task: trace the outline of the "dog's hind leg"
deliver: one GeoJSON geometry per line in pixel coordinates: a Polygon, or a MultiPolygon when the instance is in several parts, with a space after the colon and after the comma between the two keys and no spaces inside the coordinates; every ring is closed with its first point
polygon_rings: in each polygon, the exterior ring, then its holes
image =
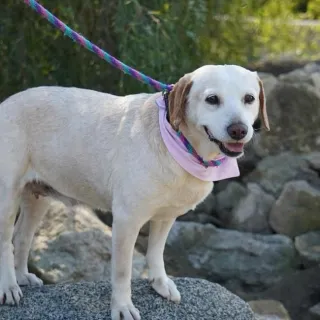
{"type": "Polygon", "coordinates": [[[22,193],[20,209],[20,215],[14,229],[13,243],[14,247],[14,254],[16,278],[19,285],[36,285],[40,286],[44,283],[38,277],[28,271],[28,257],[34,235],[44,215],[47,211],[51,201],[50,197],[35,196],[26,186],[22,193]]]}
{"type": "Polygon", "coordinates": [[[2,180],[0,175],[0,253],[0,304],[18,304],[22,296],[22,293],[17,283],[14,268],[14,260],[12,240],[15,218],[18,210],[20,197],[20,190],[16,187],[8,187],[4,180],[2,180]]]}

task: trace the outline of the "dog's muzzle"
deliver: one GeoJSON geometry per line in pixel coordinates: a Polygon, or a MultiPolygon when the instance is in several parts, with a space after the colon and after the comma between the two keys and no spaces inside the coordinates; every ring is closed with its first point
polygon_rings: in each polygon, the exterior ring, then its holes
{"type": "Polygon", "coordinates": [[[244,143],[238,142],[223,142],[215,138],[207,126],[204,126],[204,129],[210,141],[211,141],[218,145],[219,148],[222,153],[229,157],[237,157],[243,154],[244,143]]]}

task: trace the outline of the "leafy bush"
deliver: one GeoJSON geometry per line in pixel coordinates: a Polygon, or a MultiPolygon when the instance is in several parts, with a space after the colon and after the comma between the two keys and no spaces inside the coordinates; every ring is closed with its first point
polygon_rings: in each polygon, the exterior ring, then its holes
{"type": "MultiPolygon", "coordinates": [[[[114,72],[106,63],[88,51],[74,43],[28,7],[20,0],[4,0],[0,14],[0,59],[1,63],[0,74],[1,87],[0,98],[4,98],[11,94],[28,87],[43,85],[57,85],[87,87],[102,90],[115,91],[118,84],[119,74],[114,72]]],[[[114,34],[110,31],[112,22],[111,17],[115,12],[114,1],[101,0],[89,1],[78,0],[52,1],[42,1],[46,7],[70,26],[91,39],[102,47],[111,52],[115,52],[115,43],[114,34]]]]}
{"type": "Polygon", "coordinates": [[[319,19],[320,17],[320,0],[313,0],[308,2],[307,11],[310,17],[314,19],[319,19]]]}
{"type": "MultiPolygon", "coordinates": [[[[174,1],[158,0],[42,0],[43,4],[63,21],[90,40],[130,65],[163,82],[174,83],[181,75],[207,63],[233,63],[245,65],[263,58],[287,54],[297,57],[309,58],[318,54],[320,29],[316,26],[304,27],[290,23],[296,10],[291,0],[178,0],[174,1]]],[[[84,87],[119,94],[131,93],[153,90],[115,69],[96,56],[65,37],[20,0],[4,0],[0,14],[0,55],[1,63],[0,74],[1,84],[0,99],[28,87],[43,85],[56,85],[84,87]]],[[[309,0],[308,9],[316,4],[319,0],[309,0]]]]}

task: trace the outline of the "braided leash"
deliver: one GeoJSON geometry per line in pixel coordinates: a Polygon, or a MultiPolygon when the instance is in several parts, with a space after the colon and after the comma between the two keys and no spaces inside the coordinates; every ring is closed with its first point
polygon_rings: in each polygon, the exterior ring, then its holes
{"type": "Polygon", "coordinates": [[[174,85],[168,85],[153,79],[150,77],[123,63],[100,48],[88,40],[84,37],[73,30],[56,17],[42,6],[34,0],[24,0],[24,2],[43,17],[48,20],[51,24],[61,31],[67,36],[76,42],[90,51],[96,53],[99,57],[103,59],[116,68],[120,70],[138,80],[153,87],[159,91],[171,91],[174,85]]]}

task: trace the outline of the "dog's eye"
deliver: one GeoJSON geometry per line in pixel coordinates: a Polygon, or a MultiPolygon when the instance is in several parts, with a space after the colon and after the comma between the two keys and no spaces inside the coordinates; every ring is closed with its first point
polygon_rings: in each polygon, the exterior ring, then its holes
{"type": "Polygon", "coordinates": [[[209,96],[204,100],[208,103],[212,105],[218,105],[220,104],[220,100],[218,96],[216,95],[211,95],[209,96]]]}
{"type": "Polygon", "coordinates": [[[244,103],[249,104],[253,103],[255,99],[253,95],[249,94],[246,94],[244,98],[244,103]]]}

